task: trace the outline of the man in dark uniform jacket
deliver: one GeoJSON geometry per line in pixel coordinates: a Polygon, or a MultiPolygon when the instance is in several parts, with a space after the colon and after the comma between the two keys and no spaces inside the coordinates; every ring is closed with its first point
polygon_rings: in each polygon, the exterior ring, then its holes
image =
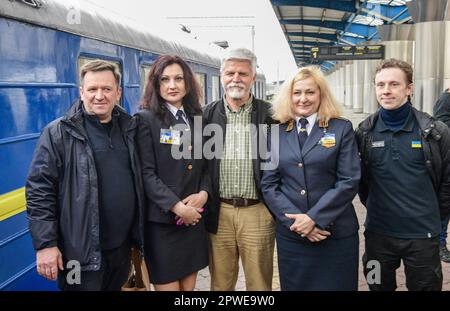
{"type": "Polygon", "coordinates": [[[210,256],[211,290],[235,290],[239,266],[239,256],[242,260],[245,276],[247,290],[272,290],[274,238],[274,220],[269,211],[262,201],[262,195],[260,190],[261,168],[260,147],[261,142],[260,135],[264,127],[274,123],[270,113],[270,103],[256,99],[250,92],[256,77],[256,56],[247,49],[228,50],[222,61],[221,70],[221,80],[225,93],[223,98],[206,106],[204,112],[205,126],[212,123],[221,127],[223,136],[218,138],[223,144],[223,153],[209,161],[208,165],[212,180],[212,194],[207,208],[206,223],[207,229],[210,233],[210,256]],[[252,125],[257,132],[252,135],[252,125]]]}
{"type": "Polygon", "coordinates": [[[26,184],[27,209],[33,245],[37,252],[36,259],[37,273],[50,280],[58,280],[59,287],[63,290],[120,290],[127,279],[130,267],[131,243],[133,239],[140,245],[143,232],[142,213],[142,184],[138,159],[134,143],[135,132],[131,117],[117,104],[121,95],[120,81],[121,75],[116,65],[99,60],[86,63],[80,70],[80,92],[81,100],[77,101],[64,116],[52,122],[44,128],[36,148],[26,184]]]}
{"type": "Polygon", "coordinates": [[[410,100],[413,91],[412,68],[408,63],[393,58],[381,62],[375,73],[375,86],[377,99],[382,108],[362,122],[357,129],[357,137],[362,163],[362,177],[359,192],[361,201],[367,208],[367,216],[365,224],[365,251],[363,261],[366,278],[371,290],[396,290],[396,271],[402,260],[405,267],[406,285],[409,290],[442,290],[442,274],[439,251],[440,215],[449,209],[450,163],[450,132],[445,124],[412,107],[410,100]]]}
{"type": "MultiPolygon", "coordinates": [[[[433,110],[433,114],[435,118],[445,123],[450,128],[450,86],[439,98],[435,104],[433,110]]],[[[441,261],[445,262],[450,263],[450,253],[448,249],[446,240],[447,238],[448,224],[450,220],[450,211],[448,211],[447,215],[441,215],[441,222],[440,245],[440,255],[441,261]]]]}

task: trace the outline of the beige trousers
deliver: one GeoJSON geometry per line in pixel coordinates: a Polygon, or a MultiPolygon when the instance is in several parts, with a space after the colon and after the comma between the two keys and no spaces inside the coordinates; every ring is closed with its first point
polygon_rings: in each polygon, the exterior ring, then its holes
{"type": "Polygon", "coordinates": [[[275,233],[273,218],[265,205],[261,203],[246,207],[233,207],[233,206],[222,202],[220,210],[218,231],[217,234],[210,234],[210,261],[209,266],[211,277],[211,290],[216,291],[230,291],[235,290],[238,275],[239,265],[239,257],[241,257],[246,283],[246,289],[250,291],[272,291],[273,261],[275,233]]]}

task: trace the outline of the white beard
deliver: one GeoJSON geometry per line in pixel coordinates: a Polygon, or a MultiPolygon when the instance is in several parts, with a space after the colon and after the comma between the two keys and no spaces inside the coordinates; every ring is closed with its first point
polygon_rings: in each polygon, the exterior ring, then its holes
{"type": "Polygon", "coordinates": [[[244,89],[246,88],[232,87],[228,87],[227,90],[226,94],[233,99],[241,99],[248,95],[248,90],[244,89]]]}

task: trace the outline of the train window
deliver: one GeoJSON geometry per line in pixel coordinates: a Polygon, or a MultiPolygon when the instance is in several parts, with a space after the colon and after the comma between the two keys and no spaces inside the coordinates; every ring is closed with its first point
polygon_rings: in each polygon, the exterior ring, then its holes
{"type": "MultiPolygon", "coordinates": [[[[80,69],[82,66],[90,61],[96,60],[101,58],[91,58],[82,56],[84,57],[78,57],[78,71],[77,71],[79,74],[80,69]]],[[[119,70],[122,74],[122,80],[123,80],[123,72],[122,67],[120,63],[116,61],[107,60],[107,61],[115,64],[118,66],[119,70]]],[[[119,104],[121,106],[123,106],[123,93],[122,95],[119,104]]],[[[124,83],[123,82],[123,81],[120,82],[124,83]]]]}
{"type": "Polygon", "coordinates": [[[195,73],[197,79],[199,83],[202,98],[200,100],[201,105],[204,106],[206,103],[206,91],[205,93],[206,87],[206,75],[203,73],[195,73]]]}
{"type": "Polygon", "coordinates": [[[141,88],[142,94],[143,94],[145,90],[145,86],[147,85],[149,73],[151,69],[152,66],[150,65],[142,65],[141,68],[141,88]]]}
{"type": "Polygon", "coordinates": [[[212,101],[215,101],[220,99],[220,81],[219,76],[214,76],[213,74],[212,79],[212,101]]]}

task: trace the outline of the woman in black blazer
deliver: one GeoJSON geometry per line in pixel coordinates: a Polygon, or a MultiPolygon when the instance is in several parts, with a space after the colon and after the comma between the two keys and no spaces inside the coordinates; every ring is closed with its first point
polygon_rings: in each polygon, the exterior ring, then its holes
{"type": "Polygon", "coordinates": [[[150,72],[141,105],[142,110],[135,115],[138,126],[138,148],[142,164],[144,185],[147,198],[147,219],[145,233],[145,257],[151,280],[157,290],[194,290],[197,272],[208,265],[207,236],[201,214],[208,198],[209,181],[207,175],[204,171],[203,158],[197,154],[202,151],[202,128],[197,126],[201,119],[202,113],[199,99],[200,95],[198,83],[190,67],[179,56],[163,55],[156,60],[150,72]]]}

